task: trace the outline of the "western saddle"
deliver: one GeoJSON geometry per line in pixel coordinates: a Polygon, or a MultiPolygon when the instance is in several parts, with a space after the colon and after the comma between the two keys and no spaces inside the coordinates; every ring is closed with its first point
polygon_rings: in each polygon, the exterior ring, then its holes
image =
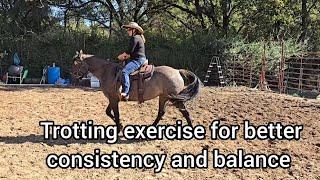
{"type": "Polygon", "coordinates": [[[150,65],[148,64],[148,60],[146,60],[146,62],[137,70],[130,74],[130,82],[131,84],[135,82],[136,81],[138,89],[137,88],[138,100],[139,104],[144,102],[143,96],[145,87],[145,80],[149,78],[153,75],[154,69],[154,65],[150,65]]]}

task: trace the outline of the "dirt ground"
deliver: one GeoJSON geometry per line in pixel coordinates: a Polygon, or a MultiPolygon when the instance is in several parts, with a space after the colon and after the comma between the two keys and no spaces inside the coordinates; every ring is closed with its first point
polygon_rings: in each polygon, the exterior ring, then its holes
{"type": "MultiPolygon", "coordinates": [[[[242,124],[245,119],[256,125],[279,121],[285,124],[300,124],[304,125],[300,141],[276,140],[277,141],[263,140],[245,141],[241,136],[235,141],[210,140],[210,135],[204,140],[195,140],[171,141],[167,140],[141,141],[137,142],[124,140],[112,145],[101,142],[83,141],[44,141],[43,136],[43,131],[39,124],[40,120],[54,120],[56,124],[70,124],[75,121],[93,119],[95,123],[104,125],[113,124],[112,120],[105,115],[105,109],[107,102],[101,91],[79,89],[44,88],[18,89],[0,87],[0,97],[0,179],[147,179],[316,179],[320,180],[320,101],[293,97],[269,92],[261,92],[245,88],[203,88],[201,95],[196,99],[188,104],[189,111],[194,118],[194,125],[201,124],[208,128],[212,121],[219,119],[225,124],[242,124]],[[209,155],[209,169],[171,169],[168,158],[162,172],[155,174],[152,169],[48,169],[45,163],[45,159],[49,153],[92,153],[95,147],[106,153],[113,151],[121,153],[167,153],[169,158],[173,153],[188,153],[199,154],[203,148],[209,148],[209,151],[215,148],[219,148],[221,153],[236,153],[237,149],[244,148],[246,152],[255,153],[277,154],[288,153],[292,158],[292,167],[288,169],[215,169],[210,166],[211,159],[209,155]]],[[[133,124],[150,125],[156,117],[158,105],[156,99],[139,105],[135,102],[122,102],[120,106],[123,125],[133,124]]],[[[175,124],[176,120],[181,119],[185,122],[178,110],[173,107],[169,107],[167,112],[160,124],[175,124]]]]}

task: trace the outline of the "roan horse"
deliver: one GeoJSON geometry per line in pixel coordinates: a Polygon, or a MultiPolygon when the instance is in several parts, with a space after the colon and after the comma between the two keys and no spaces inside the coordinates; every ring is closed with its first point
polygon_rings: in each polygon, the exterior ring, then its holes
{"type": "MultiPolygon", "coordinates": [[[[201,82],[197,76],[193,73],[184,69],[179,70],[166,66],[159,66],[154,68],[154,72],[152,76],[145,81],[145,87],[143,96],[143,100],[149,100],[159,96],[159,108],[157,117],[152,125],[156,126],[162,118],[165,113],[166,105],[168,101],[171,101],[174,106],[177,107],[187,121],[188,125],[192,126],[192,119],[184,103],[187,101],[192,99],[199,93],[201,82]],[[186,79],[191,83],[185,87],[184,79],[186,79]]],[[[101,88],[105,96],[109,99],[109,103],[106,109],[106,115],[113,119],[117,126],[119,133],[122,128],[120,121],[118,104],[120,103],[119,90],[117,87],[118,82],[116,77],[119,70],[120,64],[108,61],[97,57],[93,55],[83,54],[82,50],[74,57],[74,61],[71,74],[72,74],[73,78],[81,79],[89,72],[96,76],[100,81],[101,88]]],[[[129,101],[138,101],[137,88],[137,83],[131,82],[131,85],[129,95],[129,101]]]]}

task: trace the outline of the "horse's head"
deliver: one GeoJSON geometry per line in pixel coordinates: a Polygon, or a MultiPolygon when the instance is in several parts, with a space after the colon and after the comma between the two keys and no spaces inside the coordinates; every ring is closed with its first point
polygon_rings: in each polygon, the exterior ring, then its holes
{"type": "Polygon", "coordinates": [[[75,57],[74,55],[73,61],[74,61],[71,69],[71,73],[74,78],[78,79],[82,79],[87,74],[89,70],[89,66],[85,60],[84,61],[85,57],[82,50],[78,51],[80,52],[77,51],[75,57]]]}

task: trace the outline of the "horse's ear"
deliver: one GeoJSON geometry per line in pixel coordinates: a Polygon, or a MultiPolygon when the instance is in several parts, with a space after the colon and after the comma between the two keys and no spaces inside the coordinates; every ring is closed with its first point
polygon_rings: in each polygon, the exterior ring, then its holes
{"type": "Polygon", "coordinates": [[[83,60],[83,56],[82,58],[83,54],[83,51],[81,49],[79,52],[79,56],[80,60],[83,60]]]}

